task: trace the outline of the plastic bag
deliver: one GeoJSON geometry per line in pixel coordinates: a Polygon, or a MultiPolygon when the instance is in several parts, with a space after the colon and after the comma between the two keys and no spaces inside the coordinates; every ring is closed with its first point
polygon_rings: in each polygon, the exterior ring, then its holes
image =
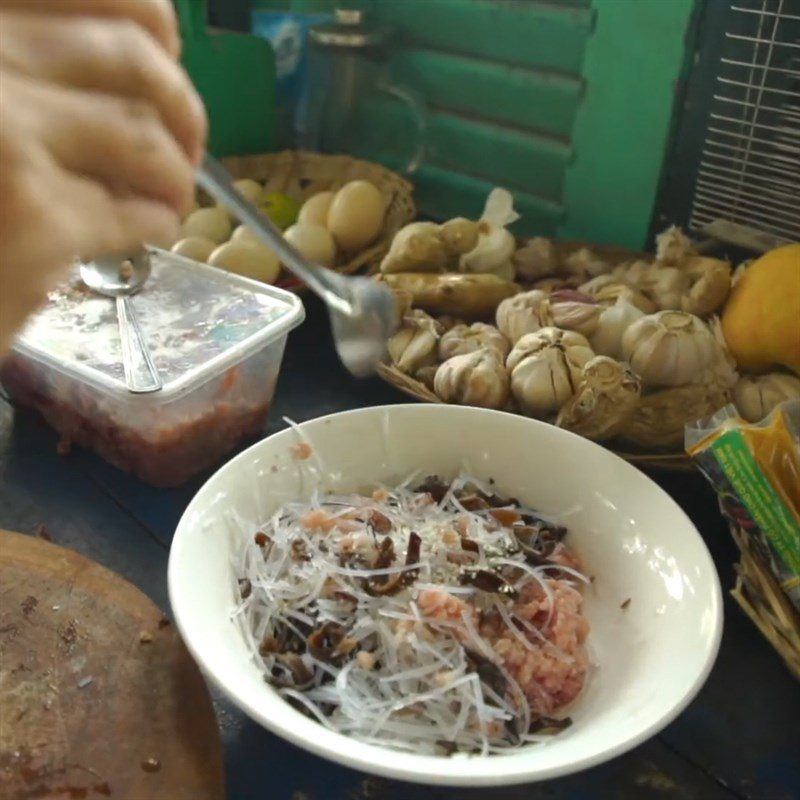
{"type": "Polygon", "coordinates": [[[800,611],[800,401],[789,401],[780,405],[760,423],[751,424],[739,417],[734,406],[727,406],[711,417],[686,427],[685,440],[686,450],[717,492],[723,512],[738,528],[756,540],[778,582],[795,607],[800,611]]]}

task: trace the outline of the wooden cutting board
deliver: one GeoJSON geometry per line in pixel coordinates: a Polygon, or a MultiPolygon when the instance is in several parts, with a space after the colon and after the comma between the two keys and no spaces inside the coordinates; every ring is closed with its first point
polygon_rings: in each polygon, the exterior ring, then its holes
{"type": "Polygon", "coordinates": [[[224,797],[222,751],[212,704],[203,679],[173,626],[147,597],[122,578],[81,555],[33,537],[0,530],[0,797],[21,800],[47,799],[94,800],[106,797],[135,800],[218,800],[224,797]]]}

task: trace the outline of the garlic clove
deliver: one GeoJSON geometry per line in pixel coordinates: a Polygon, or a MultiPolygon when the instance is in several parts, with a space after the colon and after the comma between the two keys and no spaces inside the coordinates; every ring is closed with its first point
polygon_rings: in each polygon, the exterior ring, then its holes
{"type": "Polygon", "coordinates": [[[515,240],[512,234],[506,229],[502,227],[492,227],[486,232],[479,235],[477,245],[470,251],[462,255],[459,260],[459,267],[462,272],[475,273],[493,273],[505,265],[509,264],[515,248],[515,240]]]}
{"type": "Polygon", "coordinates": [[[596,327],[590,338],[591,346],[596,353],[616,359],[621,359],[623,356],[622,339],[625,332],[634,322],[644,316],[642,311],[620,296],[615,304],[603,310],[598,319],[596,327]]]}
{"type": "Polygon", "coordinates": [[[515,238],[505,227],[520,218],[513,209],[513,196],[506,189],[496,188],[489,193],[479,225],[480,232],[475,247],[462,255],[459,260],[459,268],[462,272],[475,273],[494,273],[510,261],[516,246],[515,238]]]}

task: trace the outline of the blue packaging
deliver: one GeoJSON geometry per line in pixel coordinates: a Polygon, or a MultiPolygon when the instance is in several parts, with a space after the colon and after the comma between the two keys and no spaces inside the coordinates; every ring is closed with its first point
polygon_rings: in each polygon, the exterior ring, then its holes
{"type": "Polygon", "coordinates": [[[295,146],[298,113],[307,91],[308,69],[308,31],[314,25],[329,21],[329,15],[311,14],[257,10],[252,12],[252,33],[269,41],[275,54],[276,72],[276,141],[280,148],[291,148],[295,146]]]}

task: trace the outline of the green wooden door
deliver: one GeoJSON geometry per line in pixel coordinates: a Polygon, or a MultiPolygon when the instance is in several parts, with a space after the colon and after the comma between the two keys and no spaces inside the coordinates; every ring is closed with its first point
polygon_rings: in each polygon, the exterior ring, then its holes
{"type": "MultiPolygon", "coordinates": [[[[641,247],[647,236],[671,125],[676,90],[684,63],[695,0],[363,0],[338,4],[364,8],[372,18],[397,27],[390,58],[391,76],[424,96],[430,110],[426,162],[413,177],[420,212],[435,218],[478,214],[490,189],[497,184],[513,191],[522,219],[515,227],[520,233],[554,235],[641,247]]],[[[362,137],[352,147],[357,154],[397,166],[397,139],[410,134],[406,114],[397,104],[375,101],[364,109],[362,137]]],[[[280,6],[301,10],[338,5],[324,0],[279,0],[280,6]]]]}

